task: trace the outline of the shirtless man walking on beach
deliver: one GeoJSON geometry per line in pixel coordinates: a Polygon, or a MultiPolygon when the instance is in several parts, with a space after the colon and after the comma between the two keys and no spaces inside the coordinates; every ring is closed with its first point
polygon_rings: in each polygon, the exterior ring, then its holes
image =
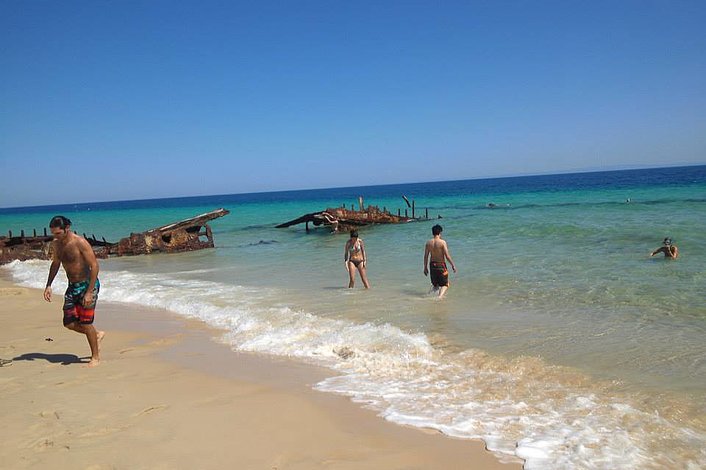
{"type": "Polygon", "coordinates": [[[63,313],[64,311],[63,323],[66,328],[86,335],[91,351],[91,359],[87,366],[94,367],[100,363],[99,344],[106,332],[96,330],[93,325],[95,308],[100,285],[98,278],[99,266],[93,250],[88,242],[74,233],[70,229],[71,221],[63,216],[56,216],[51,219],[49,226],[54,239],[51,245],[53,257],[44,294],[44,300],[51,302],[52,292],[51,285],[62,264],[69,282],[64,298],[63,313]]]}
{"type": "Polygon", "coordinates": [[[432,229],[433,238],[426,242],[424,257],[424,274],[425,276],[431,272],[431,282],[433,286],[433,290],[438,293],[438,297],[442,298],[449,286],[448,274],[448,270],[446,266],[446,259],[450,263],[454,272],[456,272],[455,264],[450,256],[446,241],[441,239],[441,233],[444,229],[437,223],[432,229]]]}

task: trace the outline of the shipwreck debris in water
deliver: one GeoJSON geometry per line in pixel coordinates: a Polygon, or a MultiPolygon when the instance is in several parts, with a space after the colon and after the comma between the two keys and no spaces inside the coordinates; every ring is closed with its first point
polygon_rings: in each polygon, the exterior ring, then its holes
{"type": "MultiPolygon", "coordinates": [[[[216,210],[174,223],[137,233],[133,233],[116,243],[111,243],[102,238],[98,240],[95,235],[88,237],[84,232],[83,236],[92,247],[97,257],[104,258],[111,256],[125,256],[147,254],[158,252],[171,253],[200,250],[214,247],[214,241],[212,231],[207,222],[214,219],[222,217],[230,213],[227,209],[221,208],[216,210]]],[[[51,246],[52,236],[48,235],[45,227],[43,235],[38,236],[35,229],[31,237],[25,235],[24,231],[20,231],[20,236],[13,236],[12,231],[8,231],[8,237],[0,236],[0,265],[14,260],[43,259],[51,259],[51,246]]]]}
{"type": "Polygon", "coordinates": [[[425,209],[424,217],[416,217],[414,200],[410,203],[406,197],[402,196],[411,211],[411,218],[406,207],[403,215],[401,210],[397,208],[397,214],[393,214],[384,206],[382,210],[377,206],[364,206],[363,197],[359,197],[359,207],[357,211],[352,204],[349,210],[345,205],[335,208],[328,208],[322,211],[305,214],[295,219],[279,224],[275,228],[284,228],[303,223],[308,233],[310,222],[314,227],[324,226],[328,227],[333,231],[348,231],[357,227],[375,224],[396,224],[428,219],[428,209],[425,209]]]}
{"type": "Polygon", "coordinates": [[[172,253],[197,250],[214,247],[213,235],[210,227],[206,222],[230,214],[226,209],[222,208],[171,224],[138,233],[131,233],[129,237],[124,238],[115,244],[111,244],[108,248],[108,255],[121,256],[147,254],[155,252],[172,253]]]}
{"type": "Polygon", "coordinates": [[[8,236],[0,236],[0,264],[4,264],[14,260],[18,260],[23,261],[31,259],[50,259],[50,255],[49,251],[50,243],[53,239],[52,235],[47,235],[45,228],[44,235],[37,236],[35,229],[34,235],[30,237],[26,237],[23,230],[21,232],[19,236],[13,236],[12,230],[8,232],[8,236]]]}

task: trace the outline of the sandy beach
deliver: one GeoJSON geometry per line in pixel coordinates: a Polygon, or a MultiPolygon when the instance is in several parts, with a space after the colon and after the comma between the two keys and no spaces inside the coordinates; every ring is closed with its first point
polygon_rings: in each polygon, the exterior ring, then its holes
{"type": "Polygon", "coordinates": [[[288,361],[234,353],[211,339],[219,332],[208,329],[198,322],[180,319],[163,310],[136,309],[124,304],[108,303],[98,304],[96,326],[107,333],[101,347],[102,364],[94,370],[86,367],[89,349],[84,337],[61,327],[60,296],[50,304],[43,301],[39,290],[20,288],[0,279],[0,297],[3,325],[0,342],[0,357],[14,361],[0,369],[3,425],[0,429],[0,468],[118,469],[227,468],[278,469],[352,469],[373,468],[388,469],[435,468],[503,469],[522,468],[518,463],[501,463],[484,448],[483,442],[453,439],[434,433],[390,424],[344,397],[313,391],[310,385],[328,375],[325,370],[288,361]]]}

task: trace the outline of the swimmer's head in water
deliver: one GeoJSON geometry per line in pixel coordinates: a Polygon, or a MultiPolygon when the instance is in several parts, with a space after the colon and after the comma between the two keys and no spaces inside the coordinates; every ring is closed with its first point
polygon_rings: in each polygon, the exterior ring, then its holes
{"type": "Polygon", "coordinates": [[[671,238],[668,237],[663,240],[663,245],[667,246],[671,246],[672,245],[672,241],[671,238]]]}

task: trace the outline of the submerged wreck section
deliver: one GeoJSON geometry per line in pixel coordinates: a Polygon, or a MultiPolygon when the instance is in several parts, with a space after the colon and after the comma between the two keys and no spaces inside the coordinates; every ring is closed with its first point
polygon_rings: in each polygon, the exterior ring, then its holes
{"type": "MultiPolygon", "coordinates": [[[[214,241],[212,231],[207,222],[229,214],[228,210],[221,208],[216,210],[174,223],[137,233],[133,233],[116,243],[107,242],[103,237],[100,241],[93,235],[89,238],[84,232],[83,237],[89,242],[98,258],[106,258],[110,256],[125,256],[147,254],[158,252],[171,253],[200,250],[214,247],[214,241]]],[[[51,259],[51,242],[54,238],[44,229],[44,234],[38,236],[35,229],[32,236],[25,236],[24,230],[20,232],[20,236],[14,236],[10,230],[7,237],[0,235],[0,264],[4,264],[14,260],[42,259],[46,260],[51,259]]]]}
{"type": "Polygon", "coordinates": [[[197,250],[215,247],[211,228],[206,222],[230,214],[226,209],[221,208],[216,210],[174,223],[137,233],[133,233],[114,244],[110,244],[107,248],[108,255],[121,256],[147,254],[158,252],[172,253],[197,250]]]}
{"type": "Polygon", "coordinates": [[[411,218],[406,208],[403,216],[400,208],[395,215],[385,208],[381,209],[377,206],[364,206],[363,197],[359,197],[359,207],[357,211],[353,206],[349,209],[343,205],[337,208],[328,208],[319,212],[308,213],[290,221],[277,225],[276,228],[284,228],[303,223],[308,231],[310,222],[314,227],[327,226],[333,231],[348,231],[357,227],[375,224],[396,224],[428,219],[428,210],[425,209],[425,218],[415,218],[415,205],[413,200],[411,204],[405,196],[402,197],[412,211],[411,218]]]}

